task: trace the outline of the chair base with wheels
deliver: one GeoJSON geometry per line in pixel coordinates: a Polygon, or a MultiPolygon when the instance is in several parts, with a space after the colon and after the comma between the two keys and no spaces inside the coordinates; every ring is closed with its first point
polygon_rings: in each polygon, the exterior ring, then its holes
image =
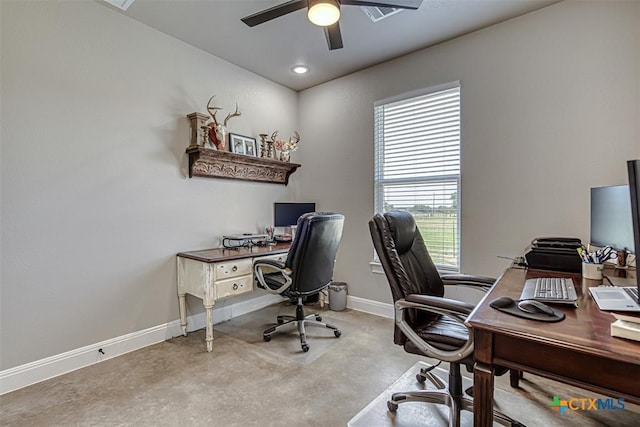
{"type": "Polygon", "coordinates": [[[302,350],[306,352],[310,350],[306,340],[305,325],[319,326],[333,330],[335,337],[340,337],[341,333],[337,327],[321,322],[322,318],[318,314],[305,315],[303,305],[305,299],[317,301],[318,295],[333,281],[333,270],[344,223],[343,214],[314,212],[304,214],[298,219],[295,238],[287,255],[286,262],[282,263],[271,259],[254,261],[254,273],[257,280],[257,286],[269,292],[297,301],[295,316],[278,316],[277,321],[278,325],[263,331],[263,340],[270,341],[272,335],[285,327],[295,324],[299,333],[302,350]]]}
{"type": "MultiPolygon", "coordinates": [[[[460,414],[462,410],[473,412],[473,400],[465,396],[462,390],[462,378],[460,372],[460,365],[456,363],[451,363],[449,371],[449,383],[444,383],[440,378],[429,372],[440,364],[426,368],[421,368],[420,372],[416,376],[417,381],[423,385],[427,379],[438,389],[436,390],[412,391],[408,392],[395,392],[387,403],[387,407],[390,412],[396,412],[398,408],[399,404],[406,402],[421,402],[438,404],[442,404],[448,406],[450,411],[449,422],[449,426],[456,427],[460,425],[460,414]]],[[[524,425],[508,416],[500,411],[494,410],[494,420],[501,425],[513,427],[524,427],[524,425]]]]}
{"type": "Polygon", "coordinates": [[[324,327],[332,330],[336,338],[341,337],[341,331],[335,326],[322,322],[322,317],[317,314],[313,314],[305,315],[303,305],[303,297],[297,298],[296,312],[296,316],[283,315],[277,316],[277,321],[278,325],[270,328],[263,332],[263,339],[267,342],[271,340],[271,335],[286,327],[288,327],[294,324],[296,325],[299,333],[302,350],[306,353],[309,349],[309,345],[307,344],[306,337],[305,325],[324,327]]]}

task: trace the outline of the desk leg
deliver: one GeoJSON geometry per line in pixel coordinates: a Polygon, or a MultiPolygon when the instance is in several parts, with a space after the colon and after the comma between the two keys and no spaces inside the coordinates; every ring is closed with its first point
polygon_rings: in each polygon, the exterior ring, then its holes
{"type": "Polygon", "coordinates": [[[510,386],[513,388],[519,388],[519,381],[523,378],[523,374],[522,371],[511,369],[510,372],[510,386]]]}
{"type": "Polygon", "coordinates": [[[213,305],[205,306],[206,312],[206,342],[207,352],[211,352],[213,345],[213,316],[212,318],[213,305]]]}
{"type": "Polygon", "coordinates": [[[474,341],[475,347],[474,356],[475,360],[474,369],[473,401],[474,423],[474,427],[491,427],[493,424],[493,403],[494,381],[494,370],[492,365],[493,357],[493,338],[492,334],[478,329],[474,329],[474,341]]]}
{"type": "Polygon", "coordinates": [[[181,323],[182,331],[184,336],[187,336],[187,327],[186,308],[185,293],[177,295],[179,296],[179,306],[181,323]]]}
{"type": "Polygon", "coordinates": [[[493,402],[494,380],[494,373],[492,367],[481,363],[476,362],[474,366],[473,406],[474,418],[474,427],[489,427],[493,425],[493,402]]]}

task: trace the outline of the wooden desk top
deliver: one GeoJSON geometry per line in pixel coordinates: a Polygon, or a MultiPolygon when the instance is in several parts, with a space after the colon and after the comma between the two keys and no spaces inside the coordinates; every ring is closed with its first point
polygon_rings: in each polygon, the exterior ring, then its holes
{"type": "MultiPolygon", "coordinates": [[[[604,357],[634,364],[640,366],[640,343],[610,336],[610,325],[615,319],[612,314],[600,310],[589,294],[588,287],[600,285],[601,281],[583,279],[580,274],[553,272],[541,270],[510,268],[500,278],[498,282],[483,299],[467,319],[467,323],[475,329],[517,338],[525,338],[529,341],[604,357]],[[489,303],[498,297],[505,296],[518,300],[522,291],[525,280],[539,277],[569,277],[573,279],[578,298],[578,308],[553,305],[566,313],[566,319],[556,323],[545,323],[528,320],[503,313],[490,307],[489,303]]],[[[621,271],[620,274],[629,274],[629,277],[635,277],[635,271],[621,271]]]]}
{"type": "Polygon", "coordinates": [[[261,256],[265,256],[283,253],[287,253],[290,249],[291,243],[279,243],[274,246],[263,246],[243,247],[236,249],[231,249],[219,248],[191,251],[178,253],[177,256],[192,259],[206,263],[210,263],[261,256]]]}

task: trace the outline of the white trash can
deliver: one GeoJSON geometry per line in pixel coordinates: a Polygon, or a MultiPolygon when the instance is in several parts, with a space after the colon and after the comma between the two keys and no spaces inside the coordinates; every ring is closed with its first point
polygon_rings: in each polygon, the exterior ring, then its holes
{"type": "Polygon", "coordinates": [[[347,284],[343,282],[332,282],[329,286],[329,306],[332,311],[342,311],[346,309],[347,301],[347,284]]]}

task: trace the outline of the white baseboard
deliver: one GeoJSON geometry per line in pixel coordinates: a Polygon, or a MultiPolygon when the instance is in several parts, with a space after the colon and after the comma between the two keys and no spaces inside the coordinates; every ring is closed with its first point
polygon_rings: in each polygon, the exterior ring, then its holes
{"type": "MultiPolygon", "coordinates": [[[[0,395],[49,379],[152,345],[183,334],[179,319],[167,323],[104,341],[9,369],[0,371],[0,395]]],[[[255,311],[284,299],[278,295],[267,294],[262,296],[226,306],[223,302],[214,307],[213,313],[214,323],[219,323],[255,311]]],[[[393,318],[393,305],[356,297],[347,296],[347,307],[356,310],[384,317],[393,318]]],[[[188,317],[188,333],[206,327],[206,314],[202,312],[188,317]]]]}
{"type": "MultiPolygon", "coordinates": [[[[149,346],[183,334],[179,319],[167,323],[104,341],[9,369],[0,371],[0,395],[52,378],[149,346]]],[[[282,296],[268,294],[263,296],[227,306],[221,304],[213,310],[214,323],[219,323],[262,308],[282,300],[282,296]]],[[[206,324],[206,314],[202,312],[188,317],[188,331],[193,331],[204,328],[206,324]]]]}
{"type": "Polygon", "coordinates": [[[380,302],[352,296],[347,296],[347,307],[355,310],[360,311],[379,316],[394,319],[394,308],[393,304],[380,302]]]}
{"type": "Polygon", "coordinates": [[[141,348],[167,340],[167,324],[157,326],[118,337],[29,363],[5,370],[0,372],[0,395],[88,366],[98,363],[141,348]]]}

